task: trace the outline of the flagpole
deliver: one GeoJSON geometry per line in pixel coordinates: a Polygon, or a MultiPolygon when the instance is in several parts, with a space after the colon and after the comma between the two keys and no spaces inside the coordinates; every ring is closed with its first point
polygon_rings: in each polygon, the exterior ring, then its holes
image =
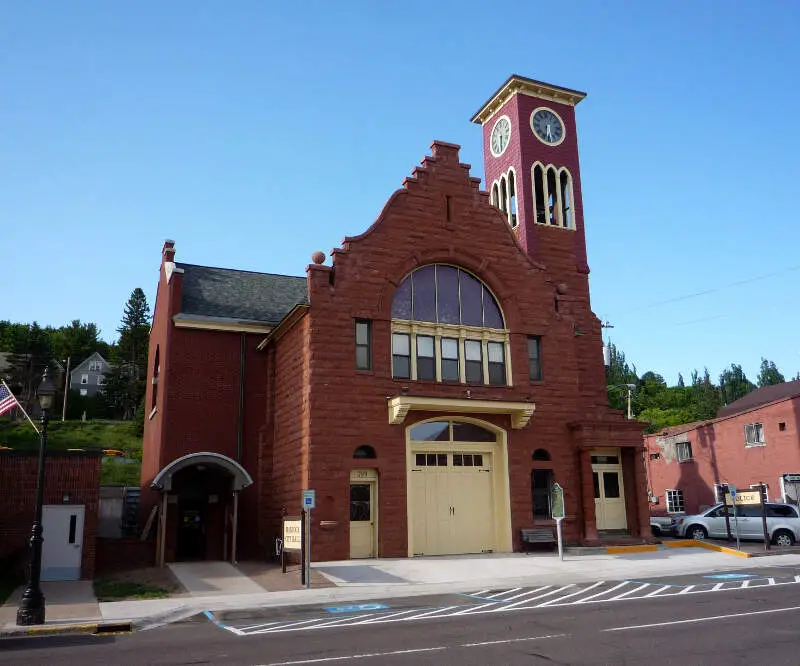
{"type": "MultiPolygon", "coordinates": [[[[35,424],[29,416],[20,402],[15,398],[16,402],[16,406],[21,410],[24,415],[28,420],[38,435],[40,432],[35,424]]],[[[0,380],[8,392],[13,396],[13,393],[5,382],[4,380],[0,380]]]]}

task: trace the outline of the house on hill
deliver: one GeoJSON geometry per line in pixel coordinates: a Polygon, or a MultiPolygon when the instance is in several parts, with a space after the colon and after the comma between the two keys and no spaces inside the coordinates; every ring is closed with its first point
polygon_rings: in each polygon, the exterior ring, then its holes
{"type": "Polygon", "coordinates": [[[519,551],[525,534],[554,534],[553,483],[564,487],[567,543],[641,542],[650,538],[641,425],[608,408],[600,320],[591,312],[575,113],[584,93],[512,75],[471,119],[483,129],[487,191],[482,191],[453,144],[435,141],[430,153],[390,197],[373,224],[332,251],[329,265],[323,252],[315,252],[303,278],[179,263],[173,240],[163,245],[149,351],[142,475],[141,515],[157,533],[157,560],[264,558],[273,551],[283,515],[298,515],[304,488],[317,492],[311,527],[314,560],[519,551]]]}
{"type": "Polygon", "coordinates": [[[103,391],[103,387],[105,383],[105,377],[109,372],[112,366],[97,352],[95,352],[74,367],[70,372],[69,386],[70,390],[77,391],[83,396],[91,397],[103,391]]]}
{"type": "Polygon", "coordinates": [[[799,503],[800,497],[800,436],[797,431],[800,420],[800,380],[760,388],[720,409],[715,419],[672,427],[645,437],[648,478],[653,514],[695,513],[721,500],[722,486],[729,483],[743,490],[762,482],[767,484],[769,498],[799,503]]]}

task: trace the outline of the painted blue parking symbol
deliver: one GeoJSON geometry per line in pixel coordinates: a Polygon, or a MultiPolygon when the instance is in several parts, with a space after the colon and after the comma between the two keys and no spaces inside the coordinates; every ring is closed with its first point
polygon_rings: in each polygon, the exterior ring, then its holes
{"type": "Polygon", "coordinates": [[[714,579],[732,579],[747,578],[754,577],[754,574],[728,573],[729,574],[706,575],[705,578],[714,579]]]}
{"type": "Polygon", "coordinates": [[[375,603],[371,604],[350,605],[334,607],[326,607],[325,610],[331,613],[341,613],[360,612],[387,609],[390,607],[380,604],[375,603]]]}

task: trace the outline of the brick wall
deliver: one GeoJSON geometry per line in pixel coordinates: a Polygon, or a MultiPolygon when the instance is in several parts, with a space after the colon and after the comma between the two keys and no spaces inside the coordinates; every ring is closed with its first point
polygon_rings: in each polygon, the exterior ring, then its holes
{"type": "Polygon", "coordinates": [[[153,540],[142,541],[138,539],[110,539],[98,538],[97,542],[95,570],[97,575],[105,575],[118,572],[150,567],[155,564],[155,549],[153,540]]]}
{"type": "Polygon", "coordinates": [[[774,499],[780,496],[780,476],[789,473],[800,473],[800,434],[797,427],[800,422],[800,397],[775,403],[731,417],[714,420],[709,423],[669,437],[653,434],[646,437],[648,475],[649,485],[654,495],[658,496],[659,503],[651,506],[651,514],[662,515],[667,512],[665,493],[666,489],[683,489],[686,512],[695,514],[701,507],[714,504],[714,483],[729,483],[743,489],[760,482],[769,484],[769,496],[774,499]],[[765,446],[745,447],[744,425],[753,423],[763,423],[765,446]],[[680,442],[691,442],[692,461],[678,462],[675,456],[675,445],[680,442]],[[659,454],[659,460],[650,460],[650,454],[659,454]]]}
{"type": "MultiPolygon", "coordinates": [[[[62,454],[53,452],[46,457],[44,504],[64,504],[64,495],[70,495],[67,504],[84,505],[85,509],[82,554],[82,578],[92,578],[94,574],[98,515],[101,460],[100,456],[77,454],[62,454]]],[[[35,514],[38,456],[37,452],[0,452],[0,546],[0,558],[21,549],[27,550],[35,514]]]]}

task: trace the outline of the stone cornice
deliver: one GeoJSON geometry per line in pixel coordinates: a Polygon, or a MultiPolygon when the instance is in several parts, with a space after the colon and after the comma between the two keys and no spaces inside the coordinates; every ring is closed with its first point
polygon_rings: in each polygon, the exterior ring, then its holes
{"type": "Polygon", "coordinates": [[[409,411],[413,410],[431,412],[437,412],[479,414],[502,414],[510,416],[512,429],[521,429],[527,425],[535,410],[535,404],[521,401],[501,401],[411,396],[398,396],[388,399],[389,423],[396,425],[403,423],[409,411]]]}

